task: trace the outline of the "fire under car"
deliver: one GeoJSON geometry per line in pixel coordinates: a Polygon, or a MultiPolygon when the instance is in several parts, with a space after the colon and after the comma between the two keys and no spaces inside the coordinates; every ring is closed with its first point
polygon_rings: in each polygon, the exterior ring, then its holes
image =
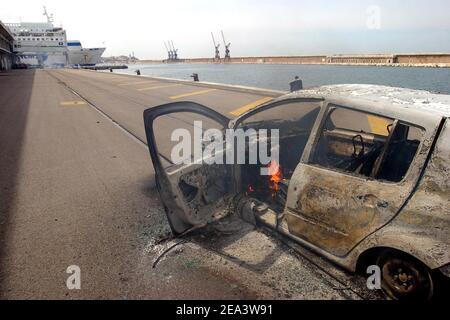
{"type": "MultiPolygon", "coordinates": [[[[447,281],[450,274],[450,96],[406,89],[369,85],[335,85],[299,91],[283,96],[249,111],[235,119],[231,119],[205,106],[192,102],[177,102],[145,110],[144,117],[148,144],[156,176],[157,187],[173,233],[179,236],[214,222],[230,214],[236,214],[245,221],[264,226],[284,235],[353,273],[373,265],[379,266],[382,274],[382,289],[390,299],[430,299],[439,283],[438,276],[447,281]],[[208,164],[204,161],[196,161],[190,164],[172,163],[170,156],[173,146],[170,128],[184,127],[192,131],[194,121],[202,121],[205,128],[230,129],[279,129],[279,161],[268,164],[208,164]],[[261,166],[270,167],[270,176],[261,175],[261,166]]],[[[257,136],[245,141],[247,150],[261,138],[257,136]]]]}

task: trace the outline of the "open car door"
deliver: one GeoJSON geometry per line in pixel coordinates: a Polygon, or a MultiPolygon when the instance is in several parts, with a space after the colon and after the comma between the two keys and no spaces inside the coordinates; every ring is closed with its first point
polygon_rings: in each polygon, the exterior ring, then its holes
{"type": "Polygon", "coordinates": [[[191,102],[177,102],[149,109],[144,112],[144,120],[148,145],[156,176],[156,185],[166,212],[172,231],[177,235],[184,233],[193,228],[204,226],[226,211],[228,199],[232,198],[234,194],[233,190],[231,166],[220,164],[206,164],[208,159],[202,157],[193,159],[192,153],[184,152],[184,161],[173,161],[173,155],[175,144],[173,140],[180,138],[176,132],[190,135],[190,140],[185,142],[187,146],[193,147],[200,131],[202,133],[208,129],[215,129],[223,131],[227,127],[230,120],[216,111],[199,104],[191,102]]]}

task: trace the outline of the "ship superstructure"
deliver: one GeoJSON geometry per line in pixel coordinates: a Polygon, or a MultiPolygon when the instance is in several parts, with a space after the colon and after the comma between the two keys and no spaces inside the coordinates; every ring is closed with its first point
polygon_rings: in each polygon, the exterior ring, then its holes
{"type": "Polygon", "coordinates": [[[13,49],[21,63],[27,64],[31,66],[48,68],[63,67],[68,64],[67,41],[66,31],[61,27],[55,27],[53,24],[53,16],[48,14],[44,6],[44,15],[48,18],[46,23],[35,22],[5,23],[10,30],[14,37],[14,44],[13,49]]]}

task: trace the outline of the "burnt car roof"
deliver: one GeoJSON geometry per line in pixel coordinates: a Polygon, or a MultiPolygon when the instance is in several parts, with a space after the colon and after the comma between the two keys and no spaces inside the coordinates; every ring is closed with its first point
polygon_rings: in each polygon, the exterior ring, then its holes
{"type": "Polygon", "coordinates": [[[412,110],[429,112],[444,117],[450,117],[450,95],[438,94],[422,90],[417,90],[376,85],[350,84],[335,85],[323,86],[315,88],[298,91],[284,96],[280,99],[304,98],[333,99],[357,103],[362,103],[366,102],[372,106],[377,104],[394,108],[398,108],[412,111],[412,110]]]}

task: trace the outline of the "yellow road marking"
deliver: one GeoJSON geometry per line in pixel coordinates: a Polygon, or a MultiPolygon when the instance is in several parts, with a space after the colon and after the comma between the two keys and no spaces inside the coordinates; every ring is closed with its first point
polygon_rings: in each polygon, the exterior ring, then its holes
{"type": "Polygon", "coordinates": [[[174,96],[170,97],[170,99],[175,100],[181,98],[187,97],[204,94],[218,90],[216,89],[208,89],[206,90],[201,90],[188,93],[174,96]]]}
{"type": "Polygon", "coordinates": [[[86,106],[87,104],[86,102],[82,101],[64,101],[60,103],[61,108],[62,107],[71,107],[86,106]]]}
{"type": "Polygon", "coordinates": [[[367,116],[369,124],[373,133],[384,136],[388,136],[389,134],[387,127],[393,122],[387,119],[375,116],[369,115],[367,116]]]}
{"type": "Polygon", "coordinates": [[[137,85],[140,84],[146,84],[155,83],[155,81],[146,80],[148,81],[134,82],[129,82],[118,84],[120,86],[137,85]]]}
{"type": "Polygon", "coordinates": [[[238,117],[236,116],[240,116],[249,111],[254,109],[259,106],[272,100],[274,99],[271,97],[265,97],[263,98],[262,98],[249,104],[243,106],[229,113],[232,115],[238,117]]]}
{"type": "Polygon", "coordinates": [[[167,88],[172,87],[179,86],[182,84],[173,84],[169,85],[156,86],[152,87],[142,88],[136,89],[139,91],[146,91],[158,89],[167,88]]]}

